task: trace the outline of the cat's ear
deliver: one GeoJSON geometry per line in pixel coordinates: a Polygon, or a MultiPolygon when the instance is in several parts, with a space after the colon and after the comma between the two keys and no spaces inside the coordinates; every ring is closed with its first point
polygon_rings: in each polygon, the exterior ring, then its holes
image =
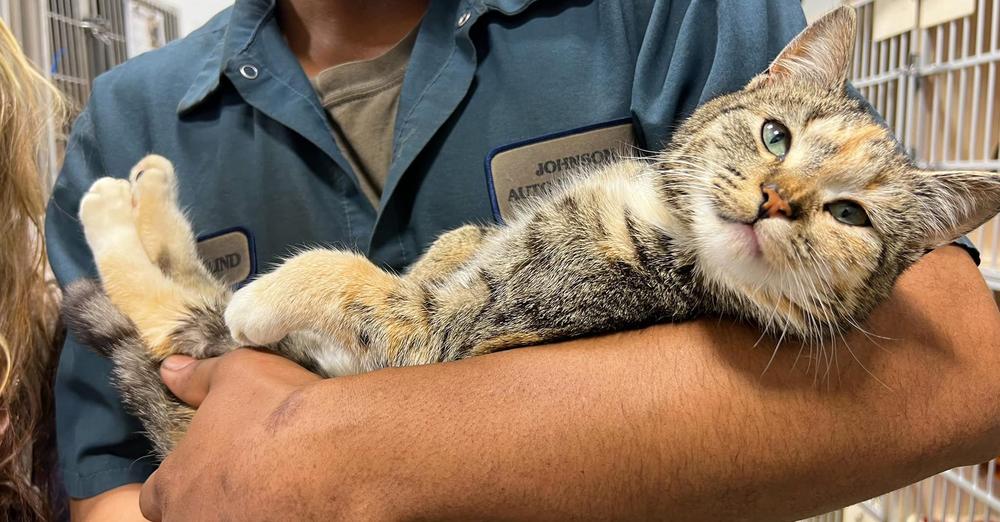
{"type": "Polygon", "coordinates": [[[918,201],[918,219],[922,233],[921,248],[932,248],[949,243],[974,230],[1000,212],[1000,174],[993,172],[965,171],[916,171],[917,181],[914,193],[918,201]]]}
{"type": "Polygon", "coordinates": [[[805,29],[787,45],[766,71],[752,80],[748,86],[748,90],[763,85],[781,82],[792,82],[810,84],[826,90],[837,90],[845,88],[853,50],[857,22],[855,9],[845,6],[832,11],[805,29]]]}

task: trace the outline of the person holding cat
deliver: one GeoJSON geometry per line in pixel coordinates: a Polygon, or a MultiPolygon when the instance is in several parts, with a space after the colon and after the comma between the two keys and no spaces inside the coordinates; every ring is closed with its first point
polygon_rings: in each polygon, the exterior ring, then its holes
{"type": "MultiPolygon", "coordinates": [[[[929,255],[900,280],[890,301],[876,310],[868,329],[900,340],[882,352],[859,333],[848,337],[858,361],[841,361],[820,388],[794,364],[796,351],[750,350],[760,332],[711,319],[462,361],[324,381],[284,359],[242,350],[200,363],[178,357],[164,361],[163,378],[180,398],[199,408],[189,432],[142,490],[143,512],[153,519],[256,518],[519,518],[786,519],[860,499],[954,464],[983,460],[998,450],[996,417],[997,311],[969,255],[957,247],[945,247],[929,255]],[[945,305],[959,296],[963,307],[945,305]]],[[[803,24],[795,2],[604,4],[557,5],[523,1],[496,5],[410,2],[367,4],[291,1],[240,3],[182,42],[135,60],[99,80],[87,110],[78,122],[48,220],[50,257],[63,284],[93,272],[74,217],[80,196],[97,176],[122,174],[149,149],[165,154],[178,166],[181,194],[200,237],[199,250],[221,277],[238,284],[300,244],[318,241],[363,251],[384,266],[402,269],[441,232],[466,222],[510,219],[511,201],[541,190],[565,164],[596,160],[621,141],[658,148],[674,123],[699,103],[737,88],[759,73],[803,24]],[[370,113],[396,125],[356,124],[370,113]],[[485,158],[488,176],[473,175],[485,158]]],[[[152,470],[130,461],[148,451],[105,385],[107,364],[72,342],[64,350],[57,391],[63,465],[79,520],[134,513],[139,482],[152,470]]]]}

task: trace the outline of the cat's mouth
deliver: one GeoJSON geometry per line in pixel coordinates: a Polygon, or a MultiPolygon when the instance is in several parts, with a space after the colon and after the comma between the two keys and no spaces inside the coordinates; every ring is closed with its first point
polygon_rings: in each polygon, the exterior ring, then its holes
{"type": "Polygon", "coordinates": [[[720,213],[718,216],[723,223],[724,230],[730,235],[734,246],[739,250],[754,258],[760,258],[762,254],[760,238],[755,230],[756,220],[746,221],[737,219],[720,213]]]}

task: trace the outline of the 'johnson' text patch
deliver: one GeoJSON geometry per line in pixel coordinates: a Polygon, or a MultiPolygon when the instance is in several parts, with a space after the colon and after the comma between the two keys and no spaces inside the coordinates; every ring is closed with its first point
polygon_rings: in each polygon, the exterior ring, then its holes
{"type": "Polygon", "coordinates": [[[595,168],[616,160],[625,149],[636,144],[631,119],[623,119],[543,136],[529,140],[499,147],[491,151],[486,159],[486,172],[495,218],[500,222],[509,221],[523,203],[533,198],[551,193],[570,175],[583,169],[595,168]]]}

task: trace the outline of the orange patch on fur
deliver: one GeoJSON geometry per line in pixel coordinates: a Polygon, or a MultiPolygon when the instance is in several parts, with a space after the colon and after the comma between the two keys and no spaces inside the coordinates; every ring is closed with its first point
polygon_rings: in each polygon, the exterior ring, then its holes
{"type": "Polygon", "coordinates": [[[876,125],[868,125],[860,129],[853,129],[849,132],[842,133],[847,136],[842,141],[840,152],[830,161],[859,161],[863,159],[859,155],[860,151],[869,143],[875,141],[884,141],[887,137],[885,129],[876,125]]]}

